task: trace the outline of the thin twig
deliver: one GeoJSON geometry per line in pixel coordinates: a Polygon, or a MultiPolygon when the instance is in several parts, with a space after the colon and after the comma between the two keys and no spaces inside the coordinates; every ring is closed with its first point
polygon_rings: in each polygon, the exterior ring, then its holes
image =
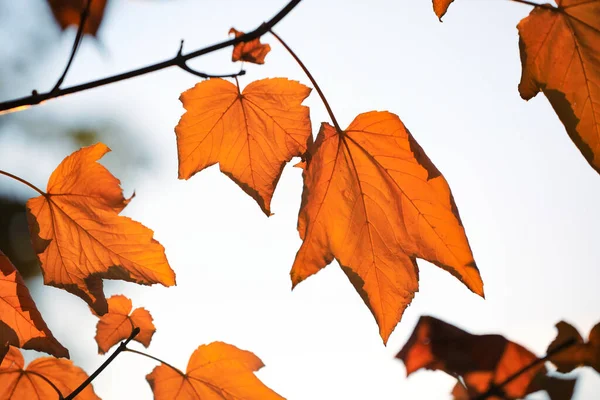
{"type": "MultiPolygon", "coordinates": [[[[177,368],[166,362],[158,358],[146,353],[129,348],[125,348],[124,352],[125,351],[133,353],[144,356],[151,359],[159,362],[175,371],[184,377],[187,375],[177,368]]],[[[215,385],[207,381],[203,381],[202,383],[207,386],[214,390],[215,392],[220,393],[222,389],[215,385]]]]}
{"type": "Polygon", "coordinates": [[[108,359],[77,388],[71,394],[67,396],[64,400],[72,400],[82,391],[103,371],[121,352],[125,350],[127,345],[135,336],[139,334],[141,328],[136,327],[132,331],[129,337],[123,342],[119,346],[108,359]]]}
{"type": "Polygon", "coordinates": [[[0,174],[7,176],[24,184],[28,186],[39,193],[43,196],[46,196],[46,193],[34,185],[24,179],[5,171],[1,170],[0,169],[0,174]]]}
{"type": "Polygon", "coordinates": [[[106,85],[146,74],[174,66],[177,66],[181,59],[185,61],[234,45],[238,43],[245,42],[258,38],[267,32],[295,8],[302,0],[292,0],[272,18],[254,30],[238,37],[227,40],[183,55],[179,58],[177,55],[170,59],[161,62],[137,69],[105,78],[66,88],[57,90],[54,92],[39,93],[35,91],[29,96],[3,102],[0,103],[0,114],[20,110],[32,105],[36,105],[48,100],[106,85]]]}
{"type": "Polygon", "coordinates": [[[315,88],[325,106],[334,126],[338,132],[342,132],[342,131],[324,94],[316,81],[310,72],[297,55],[293,51],[283,40],[280,36],[278,36],[271,28],[269,31],[284,47],[290,54],[299,65],[305,73],[315,88]]]}
{"type": "Polygon", "coordinates": [[[484,400],[492,396],[502,395],[502,388],[504,387],[517,378],[531,369],[546,361],[551,357],[573,345],[578,341],[574,338],[571,338],[551,350],[543,358],[538,358],[511,375],[503,381],[498,384],[492,384],[486,392],[476,397],[475,400],[484,400]]]}
{"type": "Polygon", "coordinates": [[[239,76],[245,75],[246,71],[242,69],[236,73],[226,74],[209,74],[195,70],[188,66],[187,62],[183,58],[183,53],[182,55],[184,40],[181,40],[180,48],[177,54],[177,58],[178,60],[176,65],[185,71],[191,74],[205,79],[214,78],[233,78],[239,76]]]}
{"type": "Polygon", "coordinates": [[[537,3],[527,0],[510,0],[510,1],[528,5],[530,6],[543,8],[554,9],[556,8],[548,4],[541,4],[537,3]]]}
{"type": "Polygon", "coordinates": [[[124,351],[133,353],[144,356],[165,365],[165,366],[169,367],[175,371],[182,375],[185,375],[182,371],[168,363],[158,358],[146,353],[133,349],[126,347],[124,351]]]}
{"type": "Polygon", "coordinates": [[[60,86],[63,82],[68,72],[76,54],[83,37],[85,24],[89,15],[90,8],[92,0],[88,0],[84,8],[81,13],[80,20],[76,36],[69,59],[64,71],[53,88],[50,92],[55,92],[59,90],[60,86]]]}

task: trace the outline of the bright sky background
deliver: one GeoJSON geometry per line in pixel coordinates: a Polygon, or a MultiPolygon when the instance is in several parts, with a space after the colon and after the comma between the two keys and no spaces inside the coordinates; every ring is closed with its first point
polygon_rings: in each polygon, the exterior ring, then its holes
{"type": "MultiPolygon", "coordinates": [[[[288,399],[447,399],[454,380],[441,372],[418,372],[406,380],[404,366],[394,358],[421,315],[433,315],[474,333],[500,333],[541,355],[557,333],[553,325],[564,318],[576,326],[585,338],[600,316],[598,225],[600,221],[600,179],[570,140],[542,93],[527,104],[517,94],[520,66],[516,25],[532,8],[506,0],[484,1],[456,0],[441,24],[433,13],[430,1],[371,1],[305,0],[275,28],[307,65],[323,89],[342,128],[360,113],[376,109],[397,113],[450,183],[485,284],[486,300],[479,299],[450,274],[420,260],[420,289],[385,348],[372,315],[335,262],[290,292],[289,270],[301,243],[295,227],[302,189],[301,170],[287,166],[271,203],[274,216],[266,218],[254,201],[214,166],[186,181],[177,180],[177,155],[174,128],[183,112],[178,94],[194,85],[199,79],[175,68],[75,95],[22,112],[19,118],[101,119],[125,120],[139,142],[151,149],[155,166],[122,179],[126,194],[137,193],[124,213],[153,229],[177,275],[178,286],[168,289],[107,281],[106,293],[123,293],[152,312],[158,329],[148,352],[184,370],[194,348],[218,339],[256,353],[267,366],[257,374],[267,385],[288,399]]],[[[70,86],[173,57],[183,37],[187,52],[225,39],[230,27],[248,31],[271,17],[287,2],[282,0],[162,1],[111,0],[97,43],[87,37],[65,84],[70,86]]],[[[36,286],[32,291],[51,330],[71,351],[74,362],[91,373],[105,358],[96,355],[95,320],[84,302],[61,290],[36,286]]],[[[145,376],[156,364],[133,354],[123,354],[93,383],[97,394],[106,399],[152,398],[145,376]]],[[[0,137],[2,168],[18,174],[44,187],[50,172],[67,153],[53,153],[25,141],[16,133],[0,137]]],[[[240,79],[242,85],[266,77],[287,77],[311,85],[299,67],[273,37],[262,38],[273,46],[264,66],[245,65],[248,74],[240,79]]],[[[35,77],[25,88],[50,89],[63,68],[76,31],[70,30],[60,37],[54,28],[49,37],[60,43],[37,61],[35,77]]],[[[236,71],[228,49],[196,60],[191,65],[202,71],[221,74],[236,71]]],[[[589,368],[578,370],[577,399],[591,399],[600,394],[600,376],[589,368]]],[[[315,92],[305,103],[310,106],[315,136],[321,121],[330,121],[315,92]]],[[[123,157],[132,151],[116,139],[106,144],[123,157]]],[[[36,8],[45,20],[43,0],[27,0],[22,3],[36,8]]]]}

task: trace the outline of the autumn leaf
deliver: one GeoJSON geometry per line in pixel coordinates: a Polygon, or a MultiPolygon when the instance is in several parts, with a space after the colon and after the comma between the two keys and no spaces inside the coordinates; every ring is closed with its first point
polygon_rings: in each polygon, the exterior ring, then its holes
{"type": "MultiPolygon", "coordinates": [[[[252,40],[234,45],[232,56],[232,61],[245,61],[257,64],[264,64],[264,60],[267,54],[270,52],[271,48],[269,44],[264,44],[260,43],[260,37],[252,40]]],[[[237,39],[245,33],[232,28],[231,27],[229,34],[234,34],[237,39]]]]}
{"type": "Polygon", "coordinates": [[[186,111],[175,128],[179,160],[179,179],[188,179],[196,173],[218,162],[221,170],[235,182],[248,194],[256,200],[265,214],[270,215],[270,202],[284,166],[294,157],[303,154],[312,139],[308,107],[300,105],[309,94],[311,89],[299,83],[282,78],[275,78],[252,82],[240,93],[239,87],[226,80],[212,79],[200,83],[183,93],[180,98],[186,111]]]}
{"type": "Polygon", "coordinates": [[[96,334],[95,339],[98,345],[98,350],[99,354],[105,354],[111,347],[130,336],[133,329],[136,327],[140,328],[140,332],[132,339],[147,347],[149,346],[153,335],[156,331],[151,314],[145,308],[138,308],[131,312],[132,308],[132,301],[123,295],[114,295],[107,300],[108,304],[108,312],[99,318],[96,328],[96,334]]]}
{"type": "Polygon", "coordinates": [[[141,224],[118,214],[130,202],[123,197],[119,181],[105,168],[97,162],[110,149],[102,143],[80,149],[64,159],[50,177],[46,194],[29,200],[26,205],[32,242],[41,264],[45,283],[68,291],[84,299],[98,315],[107,313],[107,305],[103,290],[103,279],[118,279],[147,285],[157,283],[172,287],[175,283],[175,275],[168,264],[162,245],[153,239],[153,232],[141,224]]]}
{"type": "MultiPolygon", "coordinates": [[[[71,393],[83,382],[88,378],[87,374],[69,360],[46,357],[33,360],[25,370],[23,357],[18,349],[11,346],[9,352],[0,365],[0,400],[46,399],[62,399],[71,393]],[[58,392],[62,395],[60,398],[58,392]]],[[[93,387],[89,385],[77,396],[77,400],[101,400],[94,392],[93,387]]]]}
{"type": "MultiPolygon", "coordinates": [[[[88,0],[47,0],[56,21],[63,30],[70,26],[79,26],[82,12],[85,8],[88,0]]],[[[83,33],[95,36],[103,19],[105,8],[108,0],[93,0],[90,5],[90,9],[85,24],[83,33]]]]}
{"type": "Polygon", "coordinates": [[[459,381],[457,381],[451,392],[453,400],[470,400],[471,398],[471,393],[469,393],[468,389],[459,381]]]}
{"type": "Polygon", "coordinates": [[[450,5],[454,0],[432,0],[434,12],[438,17],[441,23],[443,17],[447,11],[450,5]]]}
{"type": "Polygon", "coordinates": [[[518,24],[522,69],[522,74],[519,89],[522,98],[528,100],[534,97],[539,91],[543,91],[574,142],[588,162],[596,171],[600,173],[600,56],[600,0],[557,0],[558,8],[546,4],[534,8],[529,15],[518,24]]]}
{"type": "Polygon", "coordinates": [[[379,326],[379,332],[385,343],[418,289],[418,273],[416,257],[428,260],[454,275],[475,293],[483,296],[483,284],[476,266],[450,189],[446,181],[396,115],[388,112],[372,112],[359,115],[345,131],[338,132],[328,123],[323,124],[314,145],[310,148],[304,172],[304,189],[298,223],[298,229],[303,242],[290,272],[294,286],[336,259],[373,314],[379,326]]]}
{"type": "Polygon", "coordinates": [[[591,330],[589,335],[588,342],[584,341],[577,329],[565,321],[561,321],[555,325],[558,330],[557,338],[548,346],[548,352],[552,351],[553,349],[572,338],[576,340],[575,344],[553,355],[549,360],[556,365],[559,372],[567,373],[580,366],[590,366],[600,373],[600,323],[596,324],[591,330]]]}
{"type": "Polygon", "coordinates": [[[9,345],[26,349],[42,351],[58,357],[64,357],[69,358],[69,352],[54,337],[41,316],[21,276],[8,258],[0,250],[0,362],[8,350],[9,345]]]}
{"type": "Polygon", "coordinates": [[[260,400],[279,399],[283,398],[263,384],[253,373],[264,366],[261,360],[252,353],[222,342],[214,342],[208,345],[202,345],[195,350],[190,359],[185,374],[175,368],[163,364],[158,366],[146,377],[153,391],[155,400],[230,400],[234,399],[247,400],[260,400]]]}
{"type": "MultiPolygon", "coordinates": [[[[472,397],[484,393],[493,385],[497,387],[509,377],[537,360],[535,354],[516,343],[510,341],[499,335],[474,335],[445,322],[430,316],[421,316],[411,336],[396,357],[404,362],[406,368],[407,376],[423,368],[443,371],[453,376],[462,376],[468,394],[472,397]]],[[[546,376],[546,367],[541,363],[525,371],[513,380],[501,387],[506,399],[517,399],[540,390],[547,390],[553,399],[570,399],[576,380],[561,380],[546,376]]],[[[452,392],[456,398],[465,398],[464,390],[456,387],[452,392]]]]}

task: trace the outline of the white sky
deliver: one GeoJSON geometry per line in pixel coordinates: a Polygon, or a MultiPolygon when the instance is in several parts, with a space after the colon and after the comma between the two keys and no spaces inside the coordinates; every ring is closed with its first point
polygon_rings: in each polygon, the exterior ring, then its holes
{"type": "MultiPolygon", "coordinates": [[[[197,78],[175,68],[71,96],[24,112],[21,117],[51,115],[66,119],[89,115],[126,120],[139,140],[154,151],[156,166],[122,183],[128,195],[135,189],[136,197],[124,213],[153,229],[177,275],[178,286],[168,289],[115,282],[106,284],[106,293],[123,293],[151,311],[158,329],[148,352],[184,370],[195,347],[219,339],[255,353],[267,364],[258,377],[287,399],[447,399],[454,380],[441,372],[420,372],[406,380],[403,364],[393,358],[410,334],[420,315],[433,315],[475,333],[500,333],[541,355],[555,335],[554,324],[563,318],[578,327],[585,338],[600,316],[597,226],[600,221],[600,179],[571,142],[543,94],[526,104],[517,93],[520,69],[516,24],[531,8],[504,0],[473,1],[457,0],[439,24],[428,1],[382,1],[305,0],[275,29],[299,55],[320,84],[343,128],[359,113],[386,109],[398,114],[450,183],[485,284],[487,300],[483,301],[443,270],[420,260],[420,291],[384,348],[373,317],[335,262],[290,292],[289,270],[301,242],[295,227],[302,189],[301,170],[287,166],[275,194],[272,218],[265,218],[256,203],[214,166],[186,181],[178,181],[174,127],[183,113],[178,94],[197,83],[197,78]]],[[[224,40],[231,25],[242,31],[253,29],[280,9],[287,1],[164,1],[112,0],[97,43],[87,38],[65,84],[70,85],[114,74],[174,56],[183,37],[187,51],[224,40]]],[[[75,362],[91,373],[104,359],[96,354],[95,319],[81,300],[54,288],[37,288],[33,291],[43,315],[58,339],[71,350],[75,362]]],[[[93,383],[97,394],[106,399],[152,398],[145,376],[156,364],[134,354],[123,354],[93,383]]],[[[2,138],[0,154],[4,167],[41,186],[65,154],[50,154],[17,138],[2,138]]],[[[241,78],[242,86],[258,78],[282,76],[310,84],[298,66],[272,36],[263,37],[273,48],[264,66],[246,65],[247,75],[241,78]]],[[[38,64],[38,77],[30,88],[47,89],[61,72],[74,37],[74,29],[59,37],[60,44],[38,64]]],[[[199,70],[215,73],[236,72],[229,49],[201,58],[191,64],[199,70]]],[[[576,400],[594,398],[600,391],[600,376],[590,369],[580,369],[576,400]]],[[[315,92],[305,103],[310,106],[314,134],[328,117],[315,92]]],[[[132,151],[116,141],[107,144],[123,156],[132,151]]]]}

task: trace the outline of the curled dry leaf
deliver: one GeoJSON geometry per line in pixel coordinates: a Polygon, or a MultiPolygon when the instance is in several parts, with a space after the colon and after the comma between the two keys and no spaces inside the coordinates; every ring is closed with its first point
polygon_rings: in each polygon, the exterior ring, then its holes
{"type": "MultiPolygon", "coordinates": [[[[81,368],[76,366],[69,360],[46,357],[33,360],[25,369],[23,356],[17,348],[10,347],[9,351],[0,365],[0,400],[46,399],[61,399],[67,396],[89,377],[81,368]]],[[[77,396],[77,400],[101,400],[94,392],[91,383],[77,396]]]]}
{"type": "MultiPolygon", "coordinates": [[[[81,15],[87,4],[88,0],[47,0],[56,21],[63,30],[70,26],[79,26],[81,19],[81,15]]],[[[91,3],[89,13],[86,20],[83,33],[90,34],[95,36],[103,19],[105,8],[108,0],[93,0],[91,3]]]]}
{"type": "Polygon", "coordinates": [[[270,215],[270,204],[272,196],[285,164],[294,157],[303,154],[312,138],[308,107],[300,105],[309,94],[311,89],[297,82],[281,78],[275,78],[251,82],[241,94],[238,86],[224,79],[211,79],[200,83],[183,93],[180,98],[186,111],[176,127],[180,179],[188,179],[196,173],[218,162],[221,170],[235,182],[248,194],[255,199],[265,214],[270,215]]]}
{"type": "MultiPolygon", "coordinates": [[[[396,357],[404,362],[408,376],[422,368],[443,371],[455,377],[462,377],[466,387],[462,388],[455,387],[454,395],[458,398],[464,398],[466,390],[470,397],[474,397],[487,391],[491,385],[498,385],[515,373],[538,359],[533,353],[521,346],[499,335],[474,335],[445,322],[430,316],[421,316],[411,336],[396,357]]],[[[541,363],[529,369],[507,384],[502,387],[506,399],[517,399],[540,390],[546,390],[553,400],[563,400],[570,399],[576,380],[561,380],[546,376],[546,367],[541,363]]]]}
{"type": "Polygon", "coordinates": [[[323,123],[315,143],[309,150],[303,174],[304,186],[298,229],[303,242],[290,272],[294,286],[326,266],[335,258],[375,317],[382,338],[385,343],[418,289],[418,273],[416,257],[428,260],[449,272],[462,281],[472,291],[483,296],[483,284],[476,266],[451,192],[447,182],[397,116],[388,112],[371,112],[358,115],[346,130],[339,132],[327,123],[323,123]]]}
{"type": "Polygon", "coordinates": [[[26,349],[42,351],[57,357],[69,357],[69,352],[54,337],[41,316],[21,276],[8,258],[0,250],[0,362],[8,350],[9,345],[26,349]]]}
{"type": "Polygon", "coordinates": [[[584,341],[577,329],[565,321],[561,321],[555,325],[558,330],[557,338],[548,346],[548,352],[572,338],[576,339],[576,344],[552,356],[549,360],[556,365],[559,372],[570,372],[574,369],[580,366],[590,366],[600,373],[600,322],[591,329],[587,343],[584,341]]]}
{"type": "Polygon", "coordinates": [[[114,295],[107,300],[108,304],[108,313],[101,316],[97,324],[95,340],[98,345],[98,350],[99,354],[104,354],[113,346],[123,340],[127,339],[135,327],[140,328],[140,332],[132,339],[147,347],[149,346],[153,335],[156,331],[151,314],[145,308],[138,308],[131,312],[132,308],[132,301],[123,295],[114,295]]]}
{"type": "Polygon", "coordinates": [[[229,400],[233,399],[248,400],[279,400],[283,398],[263,384],[253,373],[264,366],[261,360],[252,353],[222,342],[214,342],[208,345],[202,345],[195,350],[190,359],[185,373],[163,364],[158,366],[146,377],[153,391],[155,400],[229,400]]]}
{"type": "Polygon", "coordinates": [[[519,91],[523,99],[528,100],[534,97],[539,91],[543,91],[574,142],[588,162],[596,171],[600,173],[600,56],[600,0],[557,0],[558,9],[547,4],[535,7],[528,16],[518,24],[522,69],[519,91]]]}
{"type": "Polygon", "coordinates": [[[434,12],[438,17],[441,22],[442,20],[443,15],[444,16],[448,9],[450,5],[454,0],[432,0],[434,12]]]}
{"type": "Polygon", "coordinates": [[[123,197],[119,181],[105,168],[96,161],[111,150],[102,143],[80,149],[64,159],[50,177],[46,194],[29,200],[27,204],[27,213],[33,246],[40,261],[45,283],[68,291],[80,297],[89,304],[99,316],[108,312],[102,279],[118,279],[147,285],[157,283],[172,287],[175,283],[175,275],[168,264],[162,245],[153,239],[153,231],[137,222],[117,214],[130,202],[123,197]]]}
{"type": "MultiPolygon", "coordinates": [[[[234,45],[232,56],[232,61],[245,61],[257,64],[264,64],[264,60],[267,54],[270,52],[271,48],[269,44],[262,44],[260,41],[260,37],[246,42],[242,42],[234,45]]],[[[245,34],[231,27],[229,34],[234,34],[236,38],[245,34]]]]}

